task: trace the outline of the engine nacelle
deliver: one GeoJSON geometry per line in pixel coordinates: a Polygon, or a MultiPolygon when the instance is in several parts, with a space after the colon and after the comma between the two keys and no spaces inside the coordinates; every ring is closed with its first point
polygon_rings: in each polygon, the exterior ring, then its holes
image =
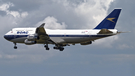
{"type": "Polygon", "coordinates": [[[79,43],[82,45],[87,45],[92,44],[92,41],[87,42],[79,43]]]}
{"type": "Polygon", "coordinates": [[[31,45],[36,44],[36,41],[30,41],[27,39],[23,42],[27,45],[31,45]]]}
{"type": "Polygon", "coordinates": [[[34,41],[39,38],[37,37],[39,36],[32,34],[34,35],[31,35],[27,36],[28,41],[34,41]]]}

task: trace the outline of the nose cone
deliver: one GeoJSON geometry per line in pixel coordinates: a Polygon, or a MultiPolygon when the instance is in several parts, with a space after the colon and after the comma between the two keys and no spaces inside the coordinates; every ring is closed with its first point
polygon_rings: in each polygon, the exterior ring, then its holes
{"type": "Polygon", "coordinates": [[[4,35],[4,38],[7,40],[9,40],[9,37],[6,35],[4,35]]]}
{"type": "Polygon", "coordinates": [[[7,37],[8,36],[4,35],[4,38],[7,39],[7,37]]]}

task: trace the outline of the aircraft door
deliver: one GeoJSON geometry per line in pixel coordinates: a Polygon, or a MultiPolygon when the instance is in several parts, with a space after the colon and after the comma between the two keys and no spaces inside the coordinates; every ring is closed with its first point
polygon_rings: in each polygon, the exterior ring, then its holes
{"type": "Polygon", "coordinates": [[[88,38],[90,35],[90,31],[87,31],[86,29],[85,34],[88,38]]]}
{"type": "Polygon", "coordinates": [[[17,38],[17,31],[12,33],[14,34],[14,38],[17,38]]]}

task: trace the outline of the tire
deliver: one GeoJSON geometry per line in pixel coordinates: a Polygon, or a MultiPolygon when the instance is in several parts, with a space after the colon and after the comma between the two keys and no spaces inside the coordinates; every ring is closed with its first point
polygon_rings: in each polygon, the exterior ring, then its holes
{"type": "Polygon", "coordinates": [[[46,50],[49,50],[49,48],[46,48],[46,50]]]}
{"type": "Polygon", "coordinates": [[[64,49],[65,48],[60,48],[60,51],[63,51],[64,49]]]}
{"type": "Polygon", "coordinates": [[[14,49],[17,49],[17,46],[14,46],[14,49]]]}

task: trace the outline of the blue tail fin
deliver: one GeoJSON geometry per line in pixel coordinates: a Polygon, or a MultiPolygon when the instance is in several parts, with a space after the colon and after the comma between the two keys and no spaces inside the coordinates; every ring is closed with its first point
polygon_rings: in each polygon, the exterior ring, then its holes
{"type": "Polygon", "coordinates": [[[93,29],[114,29],[118,19],[119,15],[121,11],[121,9],[114,9],[101,23],[96,27],[93,29]]]}

